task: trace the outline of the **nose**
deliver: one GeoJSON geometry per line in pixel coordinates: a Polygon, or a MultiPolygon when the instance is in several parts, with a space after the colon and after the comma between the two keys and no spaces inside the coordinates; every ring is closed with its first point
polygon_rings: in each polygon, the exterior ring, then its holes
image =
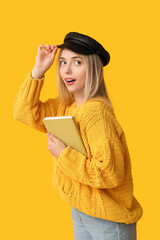
{"type": "Polygon", "coordinates": [[[65,72],[67,74],[73,73],[72,72],[71,64],[68,63],[67,65],[66,63],[65,72]]]}

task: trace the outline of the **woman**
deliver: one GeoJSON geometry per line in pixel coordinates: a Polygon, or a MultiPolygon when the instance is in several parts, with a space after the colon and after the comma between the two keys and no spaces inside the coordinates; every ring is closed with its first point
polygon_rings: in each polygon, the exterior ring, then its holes
{"type": "Polygon", "coordinates": [[[47,132],[48,143],[48,148],[53,156],[54,161],[53,184],[60,194],[63,200],[72,205],[72,215],[75,240],[102,240],[110,239],[115,240],[136,240],[136,224],[142,215],[142,209],[140,205],[133,195],[133,183],[132,179],[130,157],[124,133],[114,114],[112,105],[107,93],[103,76],[103,67],[107,65],[110,60],[110,56],[103,46],[94,39],[89,36],[74,32],[66,35],[63,45],[39,45],[38,52],[34,68],[28,75],[17,95],[14,108],[14,115],[16,119],[38,130],[46,132],[46,130],[42,122],[45,117],[52,116],[56,116],[73,115],[79,126],[81,134],[88,156],[88,158],[63,143],[52,135],[47,132]],[[58,98],[50,99],[43,103],[38,99],[43,85],[44,77],[45,72],[51,67],[54,61],[58,48],[61,48],[58,58],[57,72],[58,86],[58,98]]]}

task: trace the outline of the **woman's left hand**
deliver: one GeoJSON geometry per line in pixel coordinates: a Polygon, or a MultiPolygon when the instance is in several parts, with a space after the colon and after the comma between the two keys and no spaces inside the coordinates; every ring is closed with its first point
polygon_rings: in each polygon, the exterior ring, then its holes
{"type": "Polygon", "coordinates": [[[53,134],[47,133],[48,143],[48,149],[53,156],[57,158],[59,157],[61,153],[66,147],[66,146],[63,142],[52,135],[53,134]]]}

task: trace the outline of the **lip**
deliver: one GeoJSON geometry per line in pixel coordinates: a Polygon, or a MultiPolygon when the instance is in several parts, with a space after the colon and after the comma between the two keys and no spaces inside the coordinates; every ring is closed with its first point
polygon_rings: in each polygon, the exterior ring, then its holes
{"type": "Polygon", "coordinates": [[[68,77],[66,78],[65,79],[66,85],[70,86],[74,84],[76,80],[76,79],[68,77]],[[75,80],[70,82],[66,80],[75,80]]]}
{"type": "Polygon", "coordinates": [[[76,80],[73,78],[68,77],[64,79],[66,80],[64,81],[70,80],[68,79],[72,80],[76,80]]]}

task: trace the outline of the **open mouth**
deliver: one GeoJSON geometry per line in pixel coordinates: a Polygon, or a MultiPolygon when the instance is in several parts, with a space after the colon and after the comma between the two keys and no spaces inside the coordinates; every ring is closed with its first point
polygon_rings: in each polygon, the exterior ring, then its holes
{"type": "Polygon", "coordinates": [[[66,82],[71,83],[71,82],[75,82],[77,80],[75,79],[66,79],[66,82]]]}

